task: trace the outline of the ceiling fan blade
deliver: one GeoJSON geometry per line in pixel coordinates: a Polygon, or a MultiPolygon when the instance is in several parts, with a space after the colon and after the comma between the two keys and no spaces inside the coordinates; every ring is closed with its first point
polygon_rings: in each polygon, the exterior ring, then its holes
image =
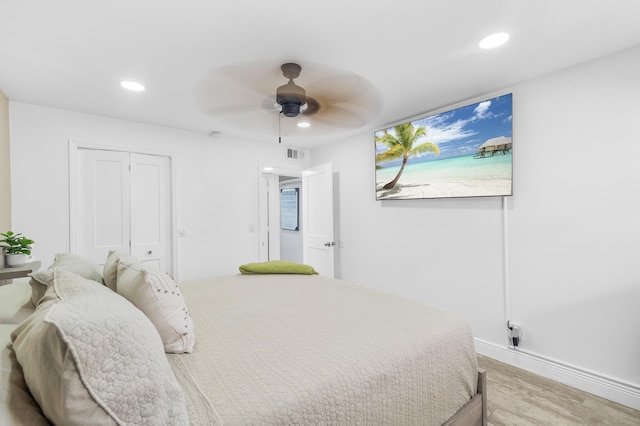
{"type": "Polygon", "coordinates": [[[223,107],[231,102],[238,102],[256,105],[260,105],[264,98],[275,94],[275,86],[278,81],[283,81],[283,76],[276,71],[269,70],[271,67],[264,68],[259,66],[254,67],[238,66],[225,66],[209,73],[200,80],[194,89],[194,98],[200,109],[206,112],[213,107],[223,107]]]}
{"type": "Polygon", "coordinates": [[[206,108],[202,108],[204,112],[214,115],[220,115],[243,114],[250,114],[255,113],[255,105],[248,103],[242,103],[240,104],[230,104],[222,106],[216,105],[212,105],[206,108]]]}
{"type": "Polygon", "coordinates": [[[314,115],[312,119],[313,123],[322,123],[329,125],[343,128],[356,127],[361,127],[365,125],[369,122],[370,118],[366,111],[359,110],[348,105],[340,106],[335,104],[322,109],[318,114],[314,115]]]}
{"type": "Polygon", "coordinates": [[[308,92],[321,107],[314,114],[314,121],[322,121],[340,126],[364,126],[378,115],[382,108],[382,99],[375,87],[367,80],[357,75],[341,74],[316,80],[308,85],[308,92]]]}
{"type": "Polygon", "coordinates": [[[320,109],[320,104],[316,99],[309,96],[307,96],[306,99],[306,104],[303,110],[301,110],[301,114],[305,116],[312,116],[316,114],[320,109]]]}

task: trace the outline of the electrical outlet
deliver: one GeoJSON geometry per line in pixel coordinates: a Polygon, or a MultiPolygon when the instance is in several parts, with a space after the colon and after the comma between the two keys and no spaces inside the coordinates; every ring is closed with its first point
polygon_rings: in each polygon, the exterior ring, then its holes
{"type": "Polygon", "coordinates": [[[508,320],[507,325],[508,330],[509,346],[515,348],[519,346],[522,338],[522,327],[508,320]]]}

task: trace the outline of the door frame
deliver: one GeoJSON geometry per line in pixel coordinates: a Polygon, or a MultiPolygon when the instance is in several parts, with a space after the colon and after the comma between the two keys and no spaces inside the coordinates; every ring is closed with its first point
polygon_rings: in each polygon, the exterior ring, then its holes
{"type": "MultiPolygon", "coordinates": [[[[302,177],[304,173],[322,165],[312,166],[287,166],[275,165],[271,162],[259,161],[258,175],[259,185],[259,261],[264,262],[270,260],[280,259],[280,187],[279,176],[302,177]],[[270,225],[273,229],[271,233],[270,225]]],[[[309,231],[304,224],[307,212],[303,205],[300,211],[300,221],[303,225],[303,232],[309,231]]],[[[334,198],[332,220],[334,224],[332,239],[335,239],[335,191],[334,198]]],[[[302,199],[309,196],[309,192],[302,189],[302,199]]],[[[333,273],[335,277],[335,251],[331,248],[334,259],[333,273]]],[[[304,257],[305,243],[303,238],[303,259],[304,257]]]]}
{"type": "MultiPolygon", "coordinates": [[[[258,173],[259,177],[259,254],[260,263],[270,260],[280,259],[280,232],[279,225],[280,221],[279,180],[279,176],[302,177],[303,166],[285,166],[273,165],[273,162],[267,162],[259,161],[258,173]],[[270,221],[274,228],[272,233],[270,227],[270,221]]],[[[304,215],[303,209],[300,215],[304,215]]]]}
{"type": "Polygon", "coordinates": [[[172,275],[175,281],[179,281],[179,274],[177,246],[177,209],[176,202],[177,198],[176,175],[176,154],[122,146],[97,144],[91,143],[81,142],[69,139],[68,144],[69,203],[69,251],[73,253],[77,246],[77,241],[76,217],[75,213],[78,200],[76,200],[77,189],[76,185],[77,173],[78,151],[81,149],[86,149],[123,152],[165,157],[169,159],[170,187],[169,186],[171,234],[170,248],[172,267],[172,275]]]}

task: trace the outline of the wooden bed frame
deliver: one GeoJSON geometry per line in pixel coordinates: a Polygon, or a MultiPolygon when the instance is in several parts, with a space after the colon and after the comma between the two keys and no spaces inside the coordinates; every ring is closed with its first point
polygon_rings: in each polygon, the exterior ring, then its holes
{"type": "Polygon", "coordinates": [[[486,370],[482,369],[478,369],[477,393],[459,410],[447,421],[441,426],[487,426],[487,393],[486,370]]]}

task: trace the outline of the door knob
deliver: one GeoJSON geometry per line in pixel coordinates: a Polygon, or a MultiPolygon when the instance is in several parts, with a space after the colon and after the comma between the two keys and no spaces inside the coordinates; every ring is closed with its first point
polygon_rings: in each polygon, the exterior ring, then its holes
{"type": "Polygon", "coordinates": [[[152,253],[152,250],[148,250],[147,253],[149,255],[153,254],[152,253]]]}

